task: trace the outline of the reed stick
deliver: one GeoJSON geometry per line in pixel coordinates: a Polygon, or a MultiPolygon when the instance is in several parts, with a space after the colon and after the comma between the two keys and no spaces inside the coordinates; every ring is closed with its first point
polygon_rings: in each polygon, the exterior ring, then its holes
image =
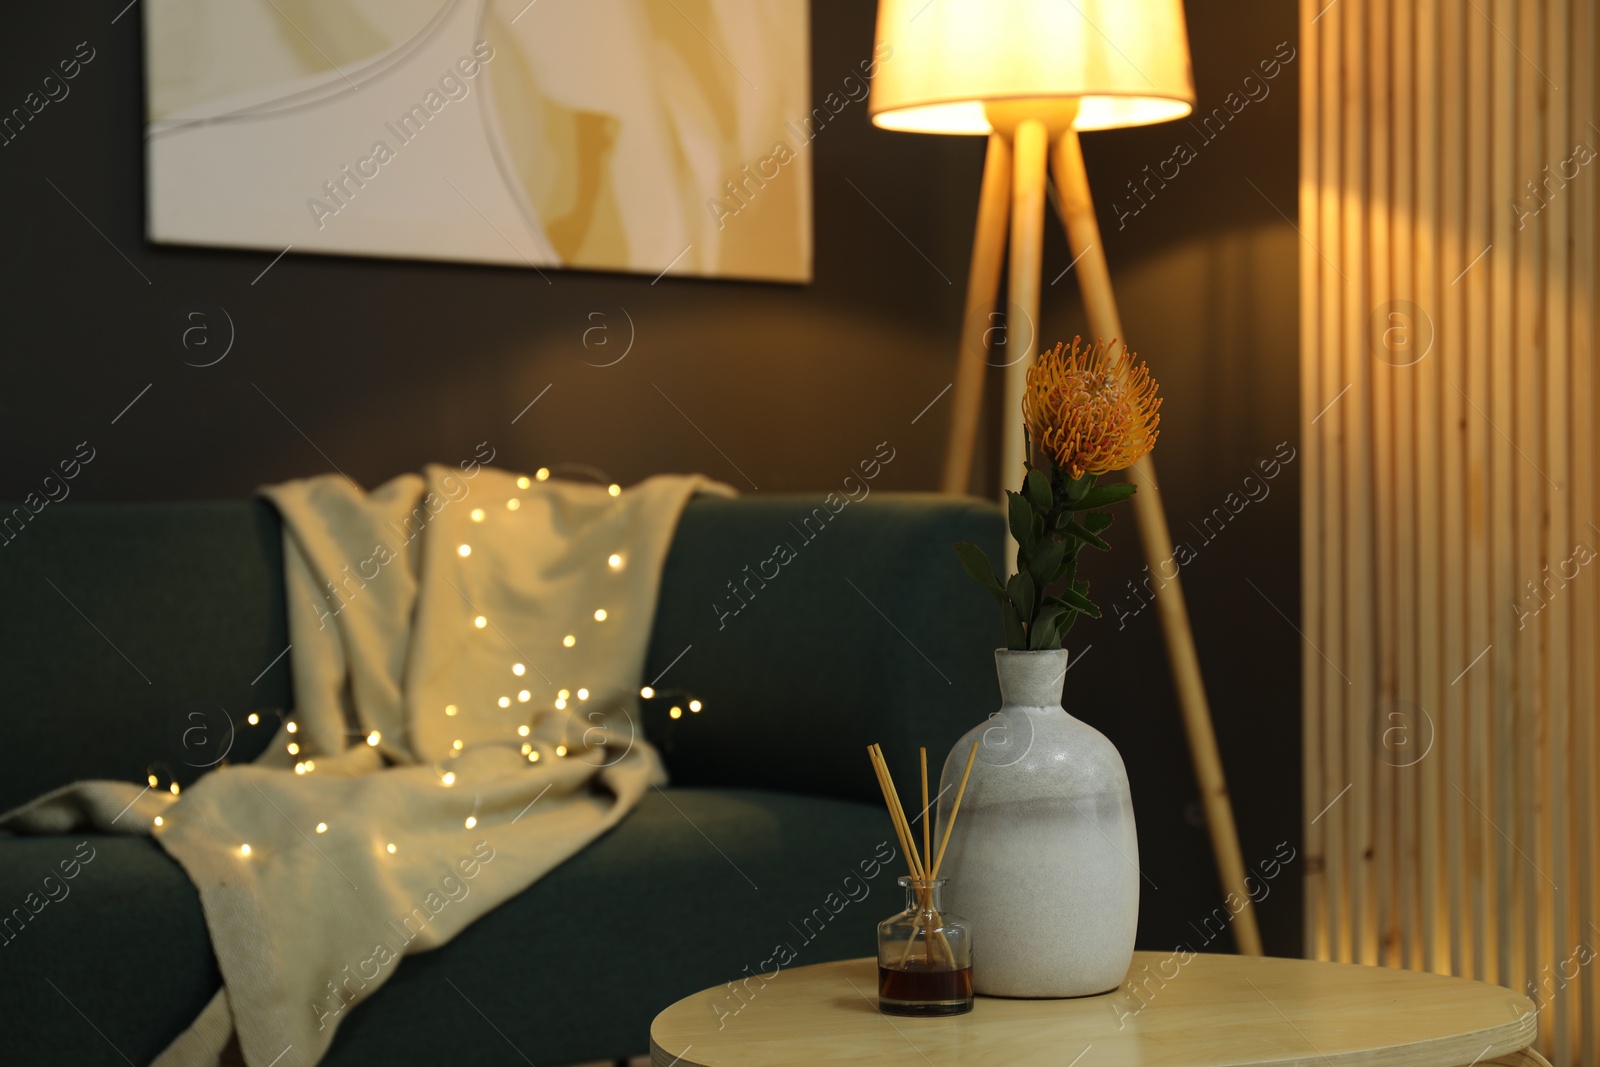
{"type": "Polygon", "coordinates": [[[870,745],[868,752],[894,828],[906,858],[911,876],[920,879],[922,875],[914,844],[898,815],[891,778],[876,745],[870,745]]]}
{"type": "Polygon", "coordinates": [[[936,879],[944,856],[971,772],[980,743],[975,741],[972,746],[954,802],[950,819],[946,826],[938,855],[934,860],[931,878],[936,879]]]}
{"type": "Polygon", "coordinates": [[[923,847],[922,856],[927,857],[932,857],[931,838],[931,817],[929,807],[929,793],[927,763],[927,751],[925,746],[919,749],[920,761],[922,811],[921,815],[923,835],[923,847]]]}

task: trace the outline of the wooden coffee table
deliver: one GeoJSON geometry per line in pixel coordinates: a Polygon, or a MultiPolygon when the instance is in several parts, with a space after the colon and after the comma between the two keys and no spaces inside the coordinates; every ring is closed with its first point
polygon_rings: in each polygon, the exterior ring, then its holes
{"type": "Polygon", "coordinates": [[[652,1024],[652,1067],[786,1067],[804,1064],[906,1064],[951,1067],[1010,1065],[1105,1067],[1215,1067],[1222,1065],[1303,1065],[1307,1067],[1549,1067],[1529,1046],[1537,1035],[1533,1002],[1501,987],[1458,978],[1346,964],[1217,955],[1192,955],[1185,964],[1169,953],[1137,953],[1125,986],[1112,994],[1072,1000],[1019,1000],[979,997],[973,1013],[945,1019],[915,1019],[883,1015],[876,1009],[876,964],[871,958],[807,966],[733,984],[742,997],[722,986],[689,996],[663,1011],[652,1024]]]}

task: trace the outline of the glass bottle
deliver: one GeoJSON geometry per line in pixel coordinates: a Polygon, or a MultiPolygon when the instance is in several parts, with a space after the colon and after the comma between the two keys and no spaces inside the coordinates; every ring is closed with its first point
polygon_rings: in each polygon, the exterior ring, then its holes
{"type": "Polygon", "coordinates": [[[883,1013],[907,1016],[943,1016],[963,1014],[973,1009],[970,927],[966,920],[941,909],[941,893],[947,879],[927,880],[902,875],[898,883],[907,890],[907,910],[883,921],[878,928],[879,1007],[883,1013]]]}

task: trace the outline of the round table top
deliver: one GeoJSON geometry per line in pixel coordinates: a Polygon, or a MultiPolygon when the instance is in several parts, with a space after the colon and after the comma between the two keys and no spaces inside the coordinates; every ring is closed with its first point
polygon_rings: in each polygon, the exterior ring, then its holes
{"type": "Polygon", "coordinates": [[[1460,978],[1358,965],[1256,957],[1137,952],[1125,983],[1111,994],[1066,1000],[1027,1000],[979,997],[971,1014],[931,1019],[890,1016],[878,1012],[876,961],[869,958],[794,968],[695,993],[660,1013],[651,1028],[653,1067],[784,1067],[801,1064],[925,1064],[941,1067],[1007,1064],[1071,1067],[1092,1050],[1082,1067],[1204,1067],[1212,1065],[1300,1065],[1324,1067],[1465,1067],[1523,1049],[1535,1039],[1536,1018],[1532,1001],[1503,988],[1460,978]]]}

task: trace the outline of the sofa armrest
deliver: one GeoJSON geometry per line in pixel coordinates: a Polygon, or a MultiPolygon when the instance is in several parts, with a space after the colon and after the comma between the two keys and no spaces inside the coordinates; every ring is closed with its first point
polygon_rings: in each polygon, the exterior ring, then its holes
{"type": "Polygon", "coordinates": [[[684,511],[665,569],[645,677],[662,693],[644,708],[644,733],[661,748],[675,784],[752,787],[881,802],[864,748],[881,742],[908,803],[916,786],[916,747],[925,744],[934,777],[954,740],[1000,706],[991,650],[1004,642],[995,603],[962,570],[950,546],[958,539],[975,540],[997,558],[1004,530],[998,507],[977,501],[930,494],[874,493],[835,512],[819,497],[698,498],[684,511]],[[704,711],[691,714],[677,689],[703,700],[704,711]],[[678,720],[668,716],[673,703],[685,709],[678,720]]]}

